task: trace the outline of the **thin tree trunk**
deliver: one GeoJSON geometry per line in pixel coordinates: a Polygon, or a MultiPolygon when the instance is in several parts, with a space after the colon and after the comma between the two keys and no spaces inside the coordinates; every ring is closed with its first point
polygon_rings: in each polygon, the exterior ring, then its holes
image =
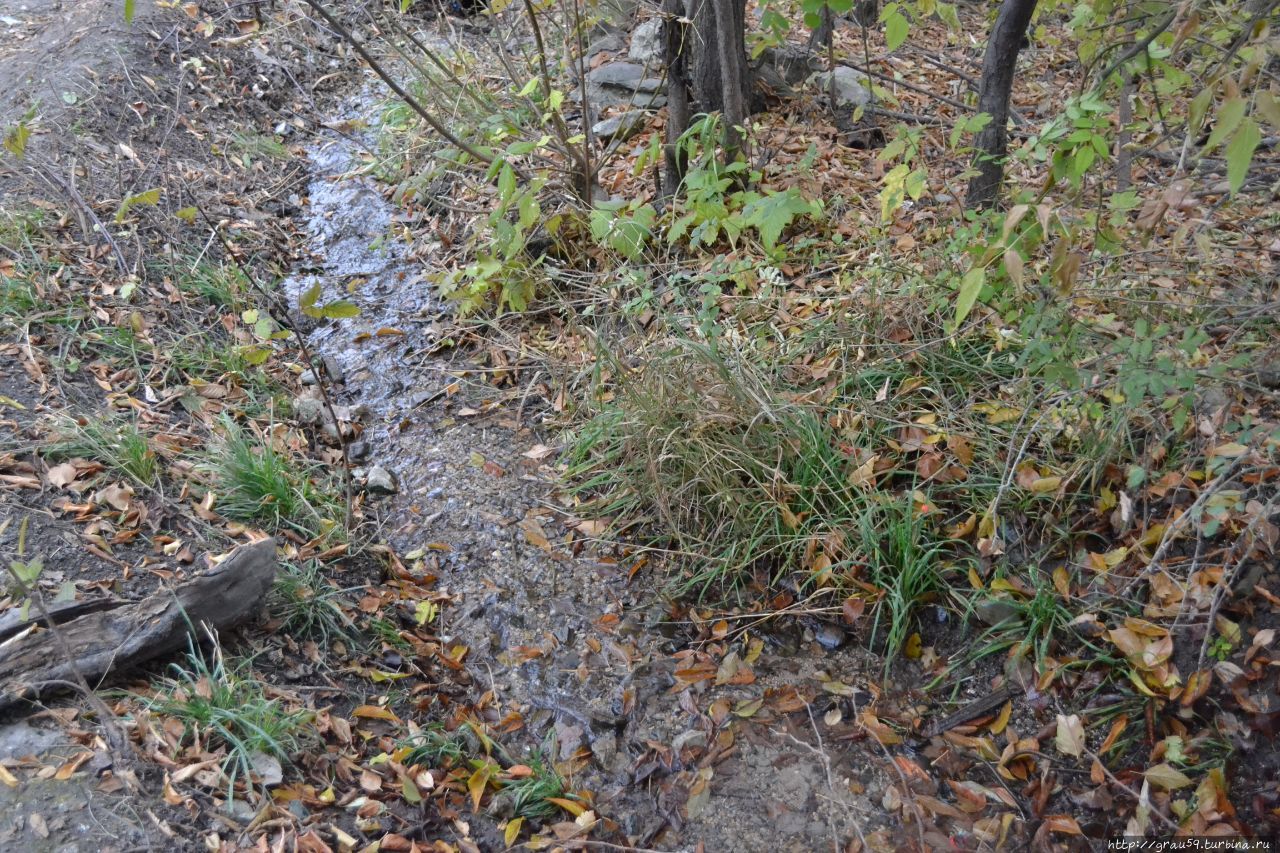
{"type": "Polygon", "coordinates": [[[832,46],[834,31],[834,15],[829,6],[823,5],[819,12],[819,25],[811,31],[808,43],[808,51],[813,52],[821,51],[824,53],[828,52],[832,46]]]}
{"type": "Polygon", "coordinates": [[[990,115],[992,120],[980,131],[976,141],[975,167],[979,173],[970,181],[966,203],[970,209],[987,208],[997,203],[1003,180],[1005,159],[1007,152],[1007,128],[1010,96],[1019,52],[1038,0],[1003,0],[990,34],[984,58],[978,106],[978,112],[990,115]]]}
{"type": "Polygon", "coordinates": [[[733,27],[720,26],[716,45],[719,55],[721,76],[723,133],[726,159],[731,162],[746,153],[744,136],[741,129],[745,124],[748,113],[747,102],[749,79],[744,47],[745,5],[743,0],[714,0],[715,15],[722,22],[733,21],[733,27]]]}
{"type": "Polygon", "coordinates": [[[688,52],[688,26],[684,23],[685,11],[682,0],[663,0],[665,49],[664,60],[667,68],[668,82],[668,110],[664,156],[663,194],[668,197],[675,195],[686,171],[686,159],[679,143],[680,138],[688,128],[691,120],[687,61],[688,52]]]}

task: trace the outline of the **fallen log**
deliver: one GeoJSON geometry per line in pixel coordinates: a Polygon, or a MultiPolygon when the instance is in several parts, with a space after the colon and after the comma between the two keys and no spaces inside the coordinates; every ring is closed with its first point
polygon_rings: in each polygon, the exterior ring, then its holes
{"type": "Polygon", "coordinates": [[[273,582],[277,565],[274,540],[269,539],[240,547],[213,568],[172,588],[161,590],[138,602],[107,602],[112,606],[59,623],[52,613],[61,643],[37,613],[30,614],[41,630],[30,629],[0,644],[0,709],[22,700],[65,688],[78,681],[77,672],[93,686],[111,672],[125,669],[185,647],[189,634],[204,625],[221,630],[237,624],[260,607],[273,582]]]}

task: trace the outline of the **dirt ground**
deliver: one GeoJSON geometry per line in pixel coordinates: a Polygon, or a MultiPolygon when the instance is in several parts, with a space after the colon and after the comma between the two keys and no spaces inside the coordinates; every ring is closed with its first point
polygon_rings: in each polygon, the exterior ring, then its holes
{"type": "MultiPolygon", "coordinates": [[[[359,304],[360,317],[312,323],[307,338],[316,355],[334,360],[334,403],[350,416],[358,488],[380,467],[397,481],[395,495],[360,497],[361,535],[374,545],[358,559],[334,561],[333,579],[364,606],[414,611],[395,596],[416,584],[442,604],[429,655],[384,647],[375,667],[254,625],[235,638],[282,696],[301,697],[319,712],[372,746],[395,742],[401,724],[452,721],[462,707],[476,711],[518,756],[555,760],[601,820],[600,843],[623,849],[738,851],[989,849],[994,835],[1009,849],[1027,849],[1038,822],[1024,814],[967,837],[938,828],[954,811],[921,766],[947,765],[959,779],[971,768],[940,740],[867,737],[883,718],[914,725],[938,709],[941,693],[957,704],[980,698],[1004,675],[993,665],[927,696],[907,673],[886,685],[884,662],[828,618],[721,622],[664,595],[663,566],[641,561],[627,544],[602,543],[560,489],[551,436],[537,428],[549,403],[530,387],[495,388],[471,353],[439,354],[455,325],[422,281],[433,260],[431,241],[407,243],[383,188],[355,173],[376,145],[360,126],[377,110],[377,84],[327,36],[283,27],[256,41],[248,7],[207,4],[195,14],[141,3],[130,26],[117,4],[0,0],[0,128],[38,106],[26,158],[0,160],[4,206],[28,205],[46,214],[53,230],[82,246],[67,288],[81,288],[76,328],[143,327],[148,346],[195,347],[172,331],[204,310],[211,336],[223,319],[173,293],[159,313],[134,321],[129,301],[99,289],[94,278],[135,278],[138,287],[162,293],[176,251],[221,253],[208,229],[179,227],[176,213],[196,205],[231,231],[256,269],[279,275],[281,300],[290,306],[313,284],[359,304]],[[107,241],[91,222],[152,187],[163,192],[107,241]],[[933,805],[902,826],[903,792],[933,805]],[[213,34],[190,32],[196,19],[213,21],[213,34]],[[414,688],[386,688],[412,671],[414,688]]],[[[505,812],[499,798],[478,813],[398,800],[370,819],[364,794],[389,790],[331,744],[300,759],[277,804],[222,809],[211,786],[169,784],[180,767],[158,748],[128,767],[107,749],[96,720],[65,698],[10,714],[0,728],[0,848],[39,850],[239,849],[291,841],[292,849],[364,849],[393,835],[429,849],[502,850],[505,812]],[[335,804],[334,779],[356,792],[335,804]]],[[[65,507],[90,496],[53,486],[41,451],[54,414],[96,415],[140,397],[173,445],[166,466],[207,442],[212,414],[165,395],[156,371],[122,369],[56,333],[19,322],[0,342],[0,512],[28,519],[27,547],[46,559],[41,583],[140,597],[195,570],[204,554],[224,552],[240,535],[199,516],[185,491],[134,494],[120,523],[90,529],[65,507]]],[[[273,390],[271,414],[314,460],[334,467],[337,452],[322,441],[319,397],[292,371],[273,390]]],[[[243,388],[219,377],[196,390],[225,410],[249,406],[243,388]]],[[[1055,707],[1020,702],[1011,725],[1032,735],[1053,723],[1055,707]]],[[[1007,783],[976,763],[968,803],[1002,800],[1007,783]]],[[[968,629],[938,617],[925,638],[941,650],[968,629]]],[[[163,669],[164,661],[106,686],[138,686],[163,669]]],[[[0,555],[16,554],[17,524],[0,533],[0,555]]]]}
{"type": "MultiPolygon", "coordinates": [[[[629,578],[616,554],[582,542],[564,549],[579,521],[561,504],[523,393],[495,399],[468,389],[422,405],[460,364],[422,356],[444,315],[430,300],[382,301],[371,287],[360,323],[415,328],[421,333],[374,353],[349,346],[355,330],[345,326],[319,330],[318,349],[348,362],[342,403],[373,409],[364,428],[374,461],[395,470],[401,493],[378,509],[384,539],[402,554],[435,542],[433,568],[450,603],[441,619],[443,638],[472,650],[454,689],[473,696],[492,690],[490,712],[497,721],[514,713],[527,721],[511,743],[549,750],[622,836],[659,849],[756,850],[833,848],[887,824],[876,802],[883,772],[826,705],[796,716],[748,706],[763,686],[793,698],[799,669],[814,696],[833,678],[856,684],[869,662],[852,644],[833,652],[798,634],[742,648],[755,665],[750,694],[731,685],[690,692],[672,690],[682,655],[699,654],[678,606],[661,598],[657,569],[629,578]]],[[[160,215],[191,202],[213,205],[235,196],[237,215],[264,228],[257,245],[281,269],[294,261],[278,234],[306,226],[297,203],[307,180],[341,180],[341,168],[324,169],[324,145],[348,145],[340,135],[311,137],[312,162],[289,160],[284,170],[237,176],[209,130],[225,138],[293,119],[281,95],[247,99],[252,109],[224,107],[228,81],[208,72],[210,65],[246,86],[317,76],[268,54],[210,41],[193,45],[176,34],[182,13],[139,4],[137,21],[127,26],[116,6],[77,2],[21,4],[3,0],[0,21],[7,34],[0,48],[0,115],[8,126],[34,105],[36,118],[24,161],[5,160],[7,199],[32,201],[97,246],[89,263],[144,270],[156,237],[173,229],[160,215]],[[145,216],[131,243],[94,240],[89,209],[103,200],[120,199],[154,184],[164,188],[164,202],[145,216]]],[[[114,759],[81,709],[64,701],[4,724],[2,761],[15,783],[0,789],[0,843],[35,850],[197,849],[214,837],[235,838],[246,817],[163,796],[157,767],[138,766],[139,791],[126,794],[114,759]]],[[[17,338],[6,341],[0,395],[15,403],[4,410],[10,473],[37,485],[3,493],[6,514],[28,518],[27,549],[44,555],[44,582],[97,586],[135,599],[188,569],[177,560],[157,553],[143,535],[88,550],[83,528],[57,511],[34,449],[47,437],[47,417],[63,410],[90,416],[102,410],[101,384],[60,371],[17,338]]],[[[224,549],[220,534],[183,516],[179,504],[151,500],[148,528],[181,534],[195,551],[224,549]]],[[[343,258],[341,223],[313,232],[306,269],[314,271],[343,258]]],[[[501,849],[495,815],[475,820],[471,835],[482,849],[501,849]]],[[[311,91],[317,102],[334,105],[310,124],[342,119],[333,91],[311,91]]],[[[19,532],[11,525],[0,544],[11,555],[19,532]]],[[[356,94],[368,84],[355,75],[341,83],[356,94]]],[[[313,206],[324,193],[311,187],[313,206]]]]}

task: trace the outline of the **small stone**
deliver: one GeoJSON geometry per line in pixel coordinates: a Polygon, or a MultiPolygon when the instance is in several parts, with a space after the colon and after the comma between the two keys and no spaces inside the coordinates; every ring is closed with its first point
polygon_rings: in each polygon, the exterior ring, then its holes
{"type": "Polygon", "coordinates": [[[655,18],[644,22],[637,26],[632,33],[628,55],[631,60],[652,67],[662,63],[665,51],[663,27],[663,19],[655,18]]]}
{"type": "Polygon", "coordinates": [[[978,603],[974,609],[976,618],[981,622],[989,626],[995,626],[1005,622],[1019,621],[1021,617],[1021,610],[1011,602],[1005,599],[992,598],[978,603]]]}
{"type": "Polygon", "coordinates": [[[398,484],[394,474],[382,466],[373,466],[368,471],[366,478],[366,488],[370,493],[393,494],[398,493],[398,484]]]}
{"type": "Polygon", "coordinates": [[[368,442],[363,440],[357,440],[348,445],[347,449],[348,459],[353,462],[366,462],[371,454],[371,448],[368,442]]]}
{"type": "Polygon", "coordinates": [[[834,86],[836,104],[856,107],[865,106],[870,103],[871,94],[867,86],[867,79],[855,70],[846,66],[837,66],[834,71],[815,74],[814,81],[822,92],[826,93],[834,86]]]}
{"type": "Polygon", "coordinates": [[[616,138],[624,141],[633,137],[643,130],[647,115],[644,111],[631,111],[607,118],[593,125],[592,130],[595,137],[603,141],[611,140],[616,138]]]}
{"type": "Polygon", "coordinates": [[[814,632],[814,639],[820,646],[828,651],[834,651],[844,644],[846,637],[844,630],[838,626],[828,623],[822,623],[814,632]]]}
{"type": "Polygon", "coordinates": [[[791,86],[799,85],[818,69],[814,68],[816,57],[808,51],[792,45],[785,44],[778,46],[771,46],[764,48],[756,62],[757,67],[771,67],[776,70],[782,81],[791,86]]]}
{"type": "Polygon", "coordinates": [[[303,396],[295,399],[293,406],[295,420],[304,425],[312,425],[320,423],[324,416],[324,405],[321,399],[310,396],[303,396]]]}
{"type": "Polygon", "coordinates": [[[1257,369],[1257,375],[1259,383],[1265,388],[1273,390],[1280,389],[1280,359],[1274,359],[1270,361],[1262,363],[1257,369]]]}
{"type": "MultiPolygon", "coordinates": [[[[325,355],[321,360],[328,380],[335,383],[343,383],[343,372],[339,364],[333,356],[325,355]]],[[[298,378],[302,385],[307,386],[316,384],[317,375],[313,369],[305,369],[298,378]]]]}
{"type": "Polygon", "coordinates": [[[607,769],[611,768],[618,751],[616,736],[611,732],[597,737],[591,744],[591,752],[601,767],[607,769]]]}
{"type": "Polygon", "coordinates": [[[591,42],[587,47],[585,51],[585,56],[589,59],[601,53],[609,53],[616,54],[622,51],[624,47],[622,39],[616,34],[611,33],[591,42]]]}

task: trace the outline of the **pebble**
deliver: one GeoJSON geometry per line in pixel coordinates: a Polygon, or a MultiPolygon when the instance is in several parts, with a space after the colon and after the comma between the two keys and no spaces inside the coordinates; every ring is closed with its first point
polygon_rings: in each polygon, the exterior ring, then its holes
{"type": "Polygon", "coordinates": [[[822,623],[814,632],[814,639],[820,646],[828,651],[834,651],[844,644],[846,637],[845,631],[838,626],[828,623],[822,623]]]}
{"type": "Polygon", "coordinates": [[[373,466],[368,471],[366,479],[366,488],[370,493],[393,494],[398,493],[398,485],[395,475],[387,469],[381,466],[373,466]]]}

